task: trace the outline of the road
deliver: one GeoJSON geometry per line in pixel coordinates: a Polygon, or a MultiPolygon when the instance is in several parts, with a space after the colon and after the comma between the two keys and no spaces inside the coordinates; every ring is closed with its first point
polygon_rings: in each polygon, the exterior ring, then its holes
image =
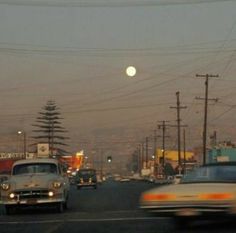
{"type": "Polygon", "coordinates": [[[200,233],[210,232],[219,233],[235,233],[235,227],[233,222],[226,221],[197,222],[188,228],[180,230],[176,229],[171,219],[167,218],[160,218],[149,215],[139,210],[138,205],[139,196],[141,192],[154,186],[153,184],[141,182],[132,182],[122,183],[109,181],[99,186],[97,190],[90,188],[78,190],[73,186],[71,188],[69,205],[69,209],[65,212],[61,214],[55,213],[53,209],[32,209],[22,210],[11,216],[0,215],[0,232],[5,233],[22,232],[26,233],[30,232],[37,233],[75,233],[79,232],[84,233],[152,233],[165,233],[184,232],[189,233],[193,232],[200,233]]]}

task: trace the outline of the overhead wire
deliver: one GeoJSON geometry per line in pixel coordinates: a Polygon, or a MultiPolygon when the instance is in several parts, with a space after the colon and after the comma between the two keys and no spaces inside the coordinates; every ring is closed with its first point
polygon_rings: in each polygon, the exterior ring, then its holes
{"type": "Polygon", "coordinates": [[[158,6],[166,6],[191,5],[211,3],[230,2],[234,2],[231,0],[171,0],[173,1],[167,0],[137,0],[135,1],[127,0],[105,1],[107,0],[86,1],[78,0],[80,1],[70,0],[65,1],[61,0],[32,0],[0,0],[0,4],[9,5],[30,6],[56,7],[137,7],[158,6]]]}

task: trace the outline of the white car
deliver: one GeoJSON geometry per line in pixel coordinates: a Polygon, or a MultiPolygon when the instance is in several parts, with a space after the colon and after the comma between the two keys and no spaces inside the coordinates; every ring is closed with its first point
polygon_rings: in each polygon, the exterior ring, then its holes
{"type": "Polygon", "coordinates": [[[160,187],[154,188],[143,193],[140,199],[140,206],[141,208],[153,213],[158,216],[167,216],[175,218],[177,224],[185,224],[190,220],[201,218],[223,216],[232,216],[236,215],[236,162],[224,162],[220,163],[206,165],[196,169],[196,170],[182,178],[182,179],[178,185],[172,184],[160,187]]]}
{"type": "Polygon", "coordinates": [[[183,175],[182,174],[178,174],[174,176],[173,180],[173,184],[179,184],[180,183],[182,178],[183,178],[183,175]]]}
{"type": "Polygon", "coordinates": [[[3,205],[5,206],[6,214],[10,214],[15,211],[16,207],[45,205],[57,207],[56,208],[58,212],[62,212],[67,207],[67,203],[69,194],[69,181],[64,170],[63,171],[63,166],[58,160],[54,159],[29,159],[25,160],[21,160],[17,161],[13,164],[11,175],[9,179],[1,183],[1,200],[3,205]]]}

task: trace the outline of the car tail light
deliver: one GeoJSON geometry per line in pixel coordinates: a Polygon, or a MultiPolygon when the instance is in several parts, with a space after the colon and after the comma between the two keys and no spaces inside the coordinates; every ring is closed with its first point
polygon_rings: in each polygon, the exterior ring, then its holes
{"type": "Polygon", "coordinates": [[[172,194],[144,194],[142,198],[145,201],[159,201],[172,200],[176,199],[176,196],[172,194]]]}
{"type": "Polygon", "coordinates": [[[200,194],[199,197],[200,199],[207,200],[220,200],[231,199],[235,196],[231,193],[209,193],[207,194],[200,194]]]}

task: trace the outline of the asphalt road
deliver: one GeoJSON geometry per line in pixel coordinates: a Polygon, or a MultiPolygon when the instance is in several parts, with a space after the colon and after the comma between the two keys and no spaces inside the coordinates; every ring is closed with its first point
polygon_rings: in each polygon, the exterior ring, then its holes
{"type": "Polygon", "coordinates": [[[129,182],[125,183],[113,182],[106,182],[99,186],[97,190],[90,188],[78,190],[73,186],[71,188],[69,205],[69,209],[65,212],[61,214],[55,213],[54,209],[32,209],[22,210],[11,216],[0,215],[0,232],[5,233],[22,232],[26,233],[30,232],[37,233],[75,233],[79,232],[84,233],[152,233],[165,233],[184,232],[189,233],[193,232],[202,233],[208,232],[221,233],[235,233],[235,223],[226,220],[218,221],[213,221],[197,222],[185,229],[178,230],[170,218],[158,218],[154,216],[150,216],[138,209],[138,200],[141,192],[152,187],[152,184],[141,182],[129,182]]]}

